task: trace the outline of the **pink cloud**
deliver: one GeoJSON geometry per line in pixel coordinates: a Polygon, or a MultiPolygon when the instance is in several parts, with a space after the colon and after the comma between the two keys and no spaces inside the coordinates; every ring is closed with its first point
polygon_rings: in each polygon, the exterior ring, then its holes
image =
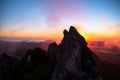
{"type": "Polygon", "coordinates": [[[73,0],[65,0],[63,1],[56,1],[52,2],[47,5],[48,11],[48,15],[46,21],[46,22],[48,25],[49,26],[56,26],[60,25],[61,22],[65,20],[63,19],[66,19],[71,20],[69,19],[76,20],[78,18],[78,14],[80,17],[79,11],[81,10],[79,9],[78,8],[75,1],[73,0]]]}
{"type": "Polygon", "coordinates": [[[106,31],[119,33],[120,31],[120,23],[114,24],[109,24],[104,22],[103,25],[106,31]]]}
{"type": "Polygon", "coordinates": [[[118,24],[116,24],[116,29],[119,33],[120,31],[120,23],[118,24]]]}

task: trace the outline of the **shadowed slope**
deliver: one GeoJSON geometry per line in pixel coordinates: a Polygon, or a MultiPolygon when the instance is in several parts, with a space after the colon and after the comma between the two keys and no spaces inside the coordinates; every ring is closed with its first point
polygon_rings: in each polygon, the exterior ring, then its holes
{"type": "Polygon", "coordinates": [[[91,50],[87,47],[87,44],[83,36],[78,33],[76,29],[72,26],[71,26],[69,30],[69,32],[66,30],[63,31],[64,35],[64,37],[61,43],[59,44],[61,45],[58,45],[55,43],[50,44],[48,51],[48,57],[51,57],[49,58],[56,62],[56,66],[52,75],[51,80],[100,80],[99,73],[98,75],[98,71],[95,61],[93,59],[92,54],[93,54],[91,50]]]}

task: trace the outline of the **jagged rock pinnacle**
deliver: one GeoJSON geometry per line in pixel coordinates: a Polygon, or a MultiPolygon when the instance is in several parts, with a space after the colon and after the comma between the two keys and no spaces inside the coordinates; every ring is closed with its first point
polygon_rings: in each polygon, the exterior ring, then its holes
{"type": "Polygon", "coordinates": [[[75,32],[76,34],[77,30],[73,27],[75,26],[70,26],[69,32],[75,32]]]}
{"type": "Polygon", "coordinates": [[[65,28],[63,32],[65,36],[67,33],[68,35],[68,32],[65,28]]]}
{"type": "Polygon", "coordinates": [[[84,37],[81,35],[79,33],[75,28],[74,26],[70,26],[69,32],[66,30],[63,31],[64,35],[64,37],[61,43],[59,44],[61,45],[50,44],[48,51],[48,57],[50,57],[54,62],[55,60],[56,64],[54,71],[52,75],[51,80],[99,80],[99,75],[97,69],[97,67],[95,61],[94,61],[92,56],[93,52],[87,47],[87,43],[84,37]]]}

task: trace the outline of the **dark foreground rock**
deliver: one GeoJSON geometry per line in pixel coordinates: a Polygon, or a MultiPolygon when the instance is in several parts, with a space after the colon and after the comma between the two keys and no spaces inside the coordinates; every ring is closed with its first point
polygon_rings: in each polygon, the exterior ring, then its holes
{"type": "Polygon", "coordinates": [[[19,60],[17,58],[10,56],[9,56],[4,52],[0,57],[0,80],[8,80],[11,75],[13,70],[14,70],[16,65],[19,60]]]}
{"type": "Polygon", "coordinates": [[[100,80],[100,75],[99,77],[98,69],[92,55],[94,53],[87,47],[87,43],[82,35],[79,34],[76,29],[72,26],[71,25],[69,32],[66,30],[64,30],[64,37],[60,44],[58,46],[55,42],[49,45],[48,51],[46,54],[45,50],[44,50],[40,48],[31,49],[27,50],[26,55],[23,56],[21,60],[17,60],[9,56],[5,55],[3,55],[0,59],[0,80],[100,80]]]}
{"type": "Polygon", "coordinates": [[[93,59],[92,54],[94,53],[87,47],[87,43],[82,35],[79,34],[76,29],[72,26],[71,26],[69,30],[69,32],[66,30],[64,30],[64,37],[61,43],[59,44],[61,45],[57,45],[55,42],[49,45],[48,52],[48,57],[56,63],[55,69],[54,70],[51,76],[51,80],[100,80],[100,75],[99,77],[98,69],[94,60],[93,59]]]}
{"type": "Polygon", "coordinates": [[[48,58],[46,55],[46,54],[45,50],[43,50],[40,48],[37,48],[33,49],[29,49],[26,54],[16,66],[15,70],[13,72],[12,77],[11,75],[10,80],[50,80],[51,76],[52,73],[54,68],[54,64],[52,64],[52,63],[48,58]]]}

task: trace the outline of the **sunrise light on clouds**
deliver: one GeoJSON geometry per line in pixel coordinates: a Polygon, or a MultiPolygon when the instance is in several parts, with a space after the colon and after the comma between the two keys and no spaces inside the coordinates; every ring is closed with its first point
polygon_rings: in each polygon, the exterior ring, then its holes
{"type": "Polygon", "coordinates": [[[4,5],[1,5],[2,9],[2,17],[0,27],[0,37],[3,38],[1,37],[29,38],[42,38],[47,39],[60,40],[63,36],[63,35],[62,31],[65,29],[69,29],[69,26],[74,25],[83,36],[85,36],[86,39],[97,38],[120,38],[119,34],[120,30],[120,1],[118,0],[14,0],[8,1],[10,0],[1,1],[1,3],[4,5]]]}

